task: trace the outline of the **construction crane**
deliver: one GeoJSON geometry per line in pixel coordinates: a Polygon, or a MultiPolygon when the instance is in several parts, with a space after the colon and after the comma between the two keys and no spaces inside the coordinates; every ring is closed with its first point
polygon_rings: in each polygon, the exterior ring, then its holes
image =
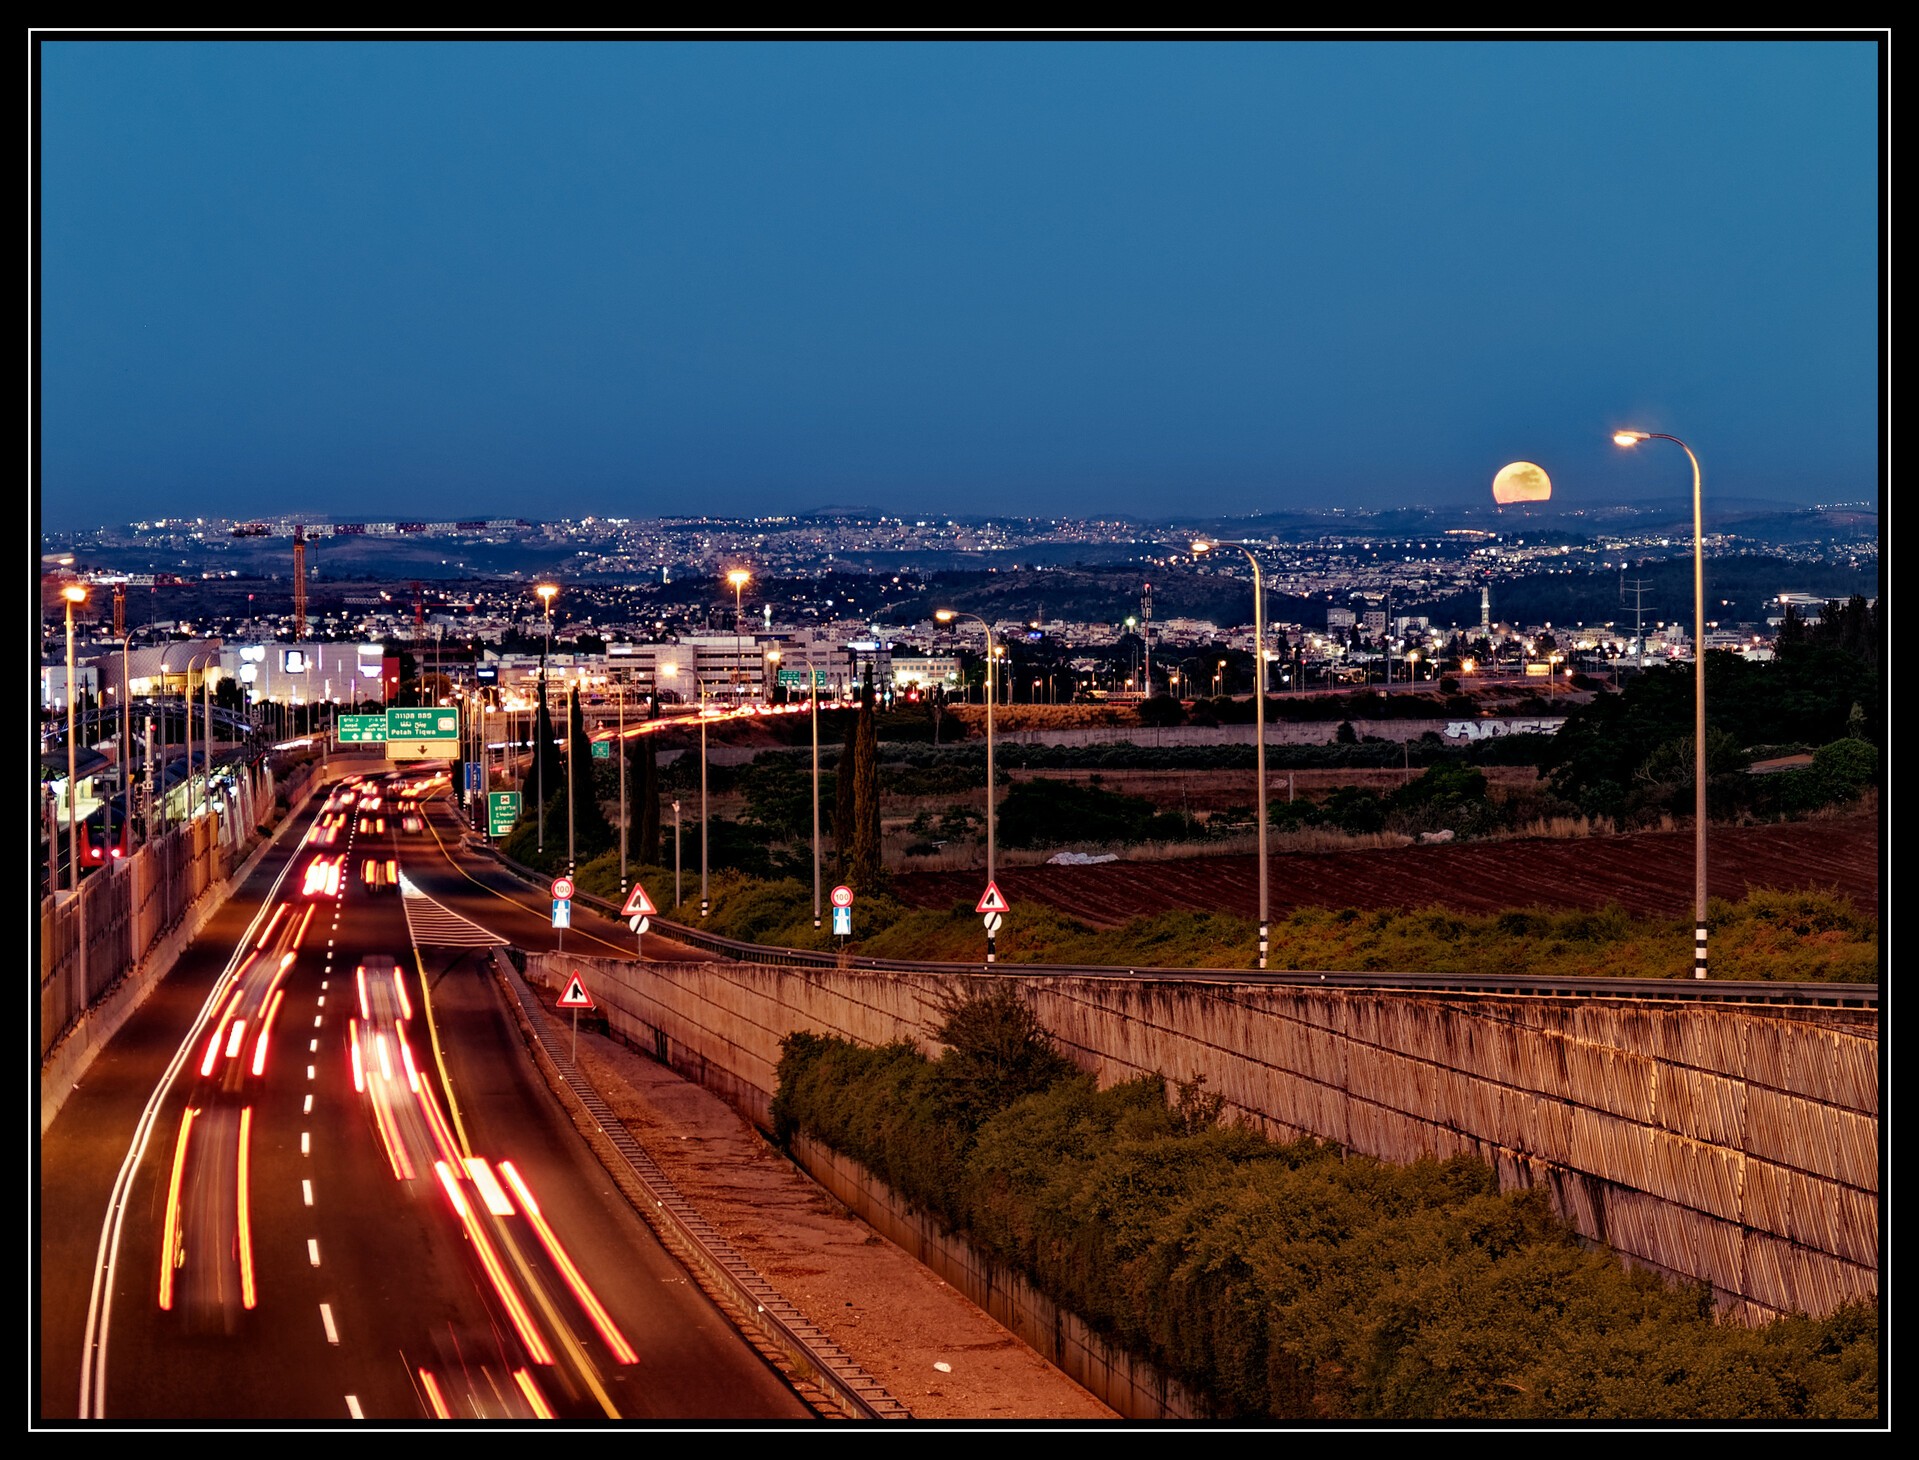
{"type": "Polygon", "coordinates": [[[305,557],[306,539],[303,525],[295,525],[293,540],[294,566],[294,638],[296,643],[304,642],[306,637],[306,580],[305,557]]]}

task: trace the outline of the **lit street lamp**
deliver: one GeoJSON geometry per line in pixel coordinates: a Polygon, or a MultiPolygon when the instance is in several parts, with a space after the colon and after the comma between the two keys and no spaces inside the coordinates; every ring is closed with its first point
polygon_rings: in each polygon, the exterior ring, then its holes
{"type": "Polygon", "coordinates": [[[1198,540],[1191,545],[1195,556],[1227,546],[1237,547],[1252,565],[1255,607],[1255,665],[1256,751],[1259,905],[1258,967],[1263,970],[1267,966],[1270,926],[1269,915],[1267,797],[1264,727],[1265,665],[1263,595],[1258,560],[1244,544],[1218,541],[1198,540]]]}
{"type": "Polygon", "coordinates": [[[1618,446],[1630,448],[1647,439],[1665,439],[1681,446],[1691,462],[1694,548],[1695,701],[1694,727],[1695,757],[1695,979],[1708,977],[1707,906],[1705,684],[1706,626],[1704,616],[1702,493],[1700,463],[1690,447],[1677,436],[1628,429],[1615,432],[1612,439],[1618,446]]]}
{"type": "MultiPolygon", "coordinates": [[[[995,823],[996,784],[995,779],[993,730],[994,718],[994,643],[991,625],[983,617],[949,608],[935,610],[935,620],[945,625],[962,616],[979,622],[984,630],[987,655],[986,731],[987,767],[986,806],[987,866],[989,884],[996,882],[995,823]]],[[[989,932],[987,962],[992,963],[996,959],[995,936],[989,932]]]]}
{"type": "MultiPolygon", "coordinates": [[[[67,807],[69,831],[69,890],[77,890],[80,868],[78,827],[76,809],[77,774],[77,744],[73,612],[75,605],[86,601],[88,590],[79,584],[70,584],[62,589],[65,611],[66,674],[68,775],[67,780],[67,807]]],[[[57,863],[57,841],[49,840],[49,872],[57,863]]],[[[49,887],[54,889],[54,880],[50,874],[49,887]]]]}
{"type": "Polygon", "coordinates": [[[736,704],[744,699],[745,689],[743,666],[744,655],[741,598],[744,586],[750,581],[751,575],[747,569],[735,568],[726,573],[727,581],[735,589],[736,601],[735,627],[736,639],[736,650],[733,673],[736,690],[736,704]]]}
{"type": "MultiPolygon", "coordinates": [[[[541,656],[538,689],[540,711],[544,711],[547,703],[546,694],[547,660],[550,651],[552,630],[551,601],[558,591],[557,585],[541,584],[534,590],[544,604],[546,620],[546,632],[541,656]]],[[[544,841],[544,785],[543,770],[545,755],[543,746],[535,749],[537,821],[536,848],[543,853],[544,841]]],[[[537,712],[534,720],[537,726],[537,712]]]]}

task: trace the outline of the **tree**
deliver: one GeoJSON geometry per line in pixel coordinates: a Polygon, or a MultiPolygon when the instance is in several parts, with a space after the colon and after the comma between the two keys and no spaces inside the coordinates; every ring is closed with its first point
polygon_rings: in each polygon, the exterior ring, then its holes
{"type": "Polygon", "coordinates": [[[846,871],[849,884],[863,892],[879,890],[883,879],[878,781],[878,764],[874,681],[870,667],[862,684],[860,708],[855,723],[851,817],[852,833],[846,871]]]}
{"type": "MultiPolygon", "coordinates": [[[[590,739],[584,724],[583,709],[576,689],[569,692],[569,730],[567,759],[575,773],[569,805],[571,842],[577,860],[587,860],[615,845],[616,837],[594,790],[590,739]]],[[[562,771],[561,794],[565,795],[566,782],[562,771]]]]}
{"type": "Polygon", "coordinates": [[[565,782],[565,766],[557,745],[555,731],[546,705],[542,702],[536,712],[534,735],[534,757],[529,766],[521,788],[527,793],[523,800],[524,814],[533,815],[536,809],[535,803],[543,788],[549,802],[557,789],[563,793],[565,782]]]}
{"type": "Polygon", "coordinates": [[[839,875],[842,881],[847,880],[854,824],[854,760],[858,723],[855,716],[846,716],[844,742],[836,765],[832,830],[839,875]]]}
{"type": "Polygon", "coordinates": [[[628,750],[629,826],[638,830],[637,861],[647,865],[659,865],[661,851],[660,802],[660,782],[655,741],[653,736],[639,736],[628,750]]]}

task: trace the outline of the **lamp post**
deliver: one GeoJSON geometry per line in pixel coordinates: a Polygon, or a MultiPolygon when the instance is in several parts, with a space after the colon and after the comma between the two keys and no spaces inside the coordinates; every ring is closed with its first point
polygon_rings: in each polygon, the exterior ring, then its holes
{"type": "Polygon", "coordinates": [[[1195,556],[1229,546],[1238,548],[1252,566],[1255,607],[1255,665],[1256,751],[1259,906],[1258,967],[1263,970],[1267,966],[1270,926],[1269,916],[1267,796],[1264,728],[1265,664],[1263,597],[1259,565],[1256,558],[1244,544],[1220,541],[1198,540],[1191,546],[1195,556]]]}
{"type": "Polygon", "coordinates": [[[729,571],[726,576],[727,582],[735,588],[736,602],[735,626],[736,648],[733,675],[736,688],[736,703],[744,699],[745,689],[743,667],[743,632],[741,598],[744,587],[751,577],[750,572],[743,568],[736,568],[729,571]]]}
{"type": "MultiPolygon", "coordinates": [[[[989,885],[996,882],[995,808],[996,790],[993,729],[994,719],[994,643],[991,625],[981,616],[947,608],[935,610],[935,619],[941,623],[949,623],[962,616],[980,623],[984,632],[987,654],[986,733],[987,772],[986,801],[987,863],[989,885]]],[[[987,962],[992,964],[996,959],[995,936],[989,932],[987,962]]]]}
{"type": "Polygon", "coordinates": [[[629,812],[625,767],[627,748],[624,730],[624,680],[617,684],[619,734],[617,739],[618,753],[619,799],[621,811],[620,832],[620,888],[622,907],[626,901],[629,812]]]}
{"type": "Polygon", "coordinates": [[[186,796],[182,819],[191,822],[193,815],[194,779],[192,742],[193,738],[193,710],[191,700],[191,673],[194,666],[202,662],[205,655],[191,657],[188,664],[183,689],[183,705],[186,759],[186,796]]]}
{"type": "Polygon", "coordinates": [[[822,927],[821,893],[820,773],[818,703],[818,682],[813,660],[814,640],[809,636],[807,647],[807,673],[812,735],[812,848],[813,870],[813,924],[816,932],[822,927]]]}
{"type": "Polygon", "coordinates": [[[1704,617],[1702,496],[1700,464],[1689,445],[1676,436],[1628,429],[1615,432],[1612,439],[1618,446],[1630,448],[1647,439],[1665,439],[1681,446],[1691,462],[1694,553],[1695,690],[1694,738],[1695,744],[1695,951],[1694,977],[1702,980],[1708,976],[1707,877],[1706,826],[1707,821],[1705,683],[1706,625],[1704,617]]]}
{"type": "Polygon", "coordinates": [[[123,637],[123,669],[121,690],[122,704],[122,780],[123,802],[122,857],[131,855],[132,760],[131,723],[130,635],[123,637]]]}
{"type": "MultiPolygon", "coordinates": [[[[77,774],[77,741],[73,612],[75,605],[86,601],[88,589],[77,584],[69,584],[61,590],[65,608],[65,647],[66,659],[65,686],[68,724],[67,745],[68,754],[67,805],[69,836],[69,890],[77,890],[80,869],[78,828],[76,810],[77,774]]],[[[57,863],[57,842],[49,840],[49,864],[57,863]]]]}
{"type": "Polygon", "coordinates": [[[707,687],[704,679],[696,677],[700,695],[701,763],[701,901],[700,914],[702,921],[707,917],[710,907],[708,880],[708,760],[707,743],[707,687]]]}
{"type": "MultiPolygon", "coordinates": [[[[544,604],[546,620],[546,633],[541,655],[538,685],[539,708],[534,717],[536,726],[538,714],[546,710],[546,695],[547,658],[550,651],[552,626],[551,602],[558,590],[556,585],[542,583],[534,590],[544,604]]],[[[544,841],[544,747],[535,747],[537,819],[536,848],[543,853],[544,841]]]]}
{"type": "Polygon", "coordinates": [[[680,817],[681,803],[677,798],[670,803],[673,814],[675,866],[675,908],[682,902],[681,885],[681,854],[680,817]]]}
{"type": "Polygon", "coordinates": [[[574,746],[571,733],[571,720],[578,701],[579,691],[577,681],[567,695],[568,722],[565,735],[566,757],[567,828],[567,874],[570,879],[575,871],[574,746]]]}

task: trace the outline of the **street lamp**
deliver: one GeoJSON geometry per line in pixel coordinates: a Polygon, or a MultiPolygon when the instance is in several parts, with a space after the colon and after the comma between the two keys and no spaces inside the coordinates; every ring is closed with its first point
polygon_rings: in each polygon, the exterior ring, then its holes
{"type": "Polygon", "coordinates": [[[1666,434],[1627,429],[1614,432],[1614,443],[1628,449],[1647,439],[1665,439],[1681,446],[1691,463],[1694,549],[1695,688],[1694,738],[1695,752],[1695,979],[1708,977],[1707,907],[1705,687],[1706,624],[1704,619],[1702,494],[1700,465],[1694,452],[1682,439],[1666,434]]]}
{"type": "MultiPolygon", "coordinates": [[[[986,817],[987,843],[987,866],[989,885],[996,882],[995,819],[996,790],[993,740],[994,678],[993,671],[994,643],[991,625],[983,617],[949,608],[935,610],[935,620],[945,625],[963,617],[979,622],[984,630],[987,655],[986,734],[987,758],[986,817]]],[[[989,932],[987,962],[992,963],[996,959],[995,936],[989,932]]]]}
{"type": "Polygon", "coordinates": [[[733,671],[736,688],[736,701],[743,700],[745,691],[743,668],[743,632],[741,598],[744,586],[750,581],[751,573],[743,568],[735,568],[726,573],[727,582],[735,588],[736,602],[735,626],[736,638],[736,651],[733,671]]]}
{"type": "Polygon", "coordinates": [[[1417,676],[1417,665],[1421,657],[1418,650],[1408,650],[1405,656],[1408,667],[1407,677],[1409,685],[1416,684],[1417,676]]]}
{"type": "Polygon", "coordinates": [[[1265,665],[1263,598],[1259,566],[1256,558],[1244,544],[1221,541],[1197,540],[1191,548],[1196,556],[1228,546],[1239,548],[1252,566],[1255,607],[1255,666],[1256,750],[1259,904],[1258,967],[1263,970],[1267,966],[1269,930],[1268,843],[1264,723],[1265,665]]]}
{"type": "MultiPolygon", "coordinates": [[[[551,601],[558,591],[557,585],[541,584],[536,586],[535,592],[543,602],[546,618],[546,633],[541,656],[538,688],[540,713],[545,711],[546,703],[547,658],[550,651],[552,630],[551,601]]],[[[535,747],[536,799],[538,803],[536,847],[543,854],[544,840],[544,783],[543,779],[544,747],[535,747]]]]}
{"type": "MultiPolygon", "coordinates": [[[[86,600],[89,590],[78,584],[70,584],[61,589],[65,607],[66,690],[68,729],[67,742],[68,758],[67,803],[69,830],[69,890],[77,891],[80,865],[76,802],[77,780],[77,743],[74,646],[73,639],[73,612],[75,605],[86,600]]],[[[57,862],[57,842],[49,841],[49,868],[57,862]]],[[[54,884],[50,876],[49,887],[54,884]]]]}

